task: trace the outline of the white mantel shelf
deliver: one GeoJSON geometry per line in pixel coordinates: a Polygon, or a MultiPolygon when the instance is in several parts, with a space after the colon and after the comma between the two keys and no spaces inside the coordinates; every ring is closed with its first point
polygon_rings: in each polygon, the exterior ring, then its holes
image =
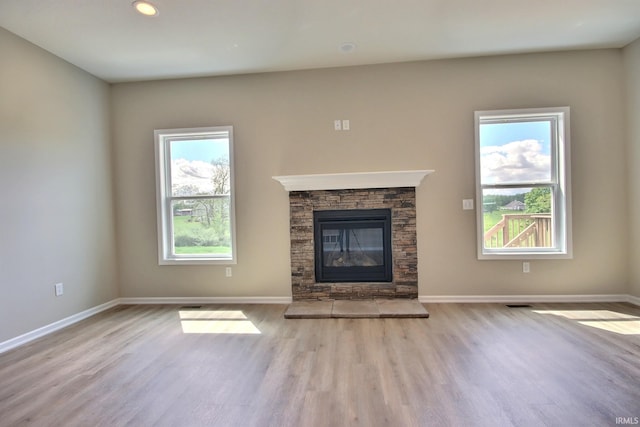
{"type": "Polygon", "coordinates": [[[435,171],[433,170],[413,170],[409,171],[395,171],[348,173],[322,174],[280,176],[272,177],[281,183],[287,192],[297,191],[332,190],[353,189],[376,188],[413,187],[418,187],[425,176],[435,171]]]}

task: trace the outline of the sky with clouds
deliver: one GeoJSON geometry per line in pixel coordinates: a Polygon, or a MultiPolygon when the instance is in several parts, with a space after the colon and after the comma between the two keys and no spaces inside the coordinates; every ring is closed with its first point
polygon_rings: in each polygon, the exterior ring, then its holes
{"type": "Polygon", "coordinates": [[[209,162],[223,157],[229,159],[229,140],[225,138],[218,139],[192,140],[179,140],[171,141],[170,146],[172,160],[182,159],[190,161],[198,161],[209,162]]]}
{"type": "Polygon", "coordinates": [[[521,122],[519,123],[504,123],[482,124],[480,128],[480,144],[481,182],[486,185],[505,184],[515,184],[536,181],[551,181],[551,160],[550,127],[549,122],[521,122]]]}
{"type": "Polygon", "coordinates": [[[214,186],[212,179],[215,173],[215,168],[212,162],[219,159],[225,159],[228,163],[229,155],[228,139],[222,139],[194,140],[179,140],[171,141],[170,145],[171,155],[171,173],[172,195],[176,196],[192,194],[192,191],[185,191],[185,188],[189,188],[196,189],[195,193],[204,194],[214,194],[214,186]]]}

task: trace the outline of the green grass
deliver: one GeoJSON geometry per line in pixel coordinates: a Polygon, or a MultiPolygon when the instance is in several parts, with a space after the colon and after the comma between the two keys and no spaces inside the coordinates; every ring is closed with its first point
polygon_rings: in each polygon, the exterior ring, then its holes
{"type": "Polygon", "coordinates": [[[189,235],[194,233],[203,228],[202,224],[198,222],[190,222],[191,216],[174,216],[174,220],[173,224],[174,230],[175,235],[189,235]]]}
{"type": "MultiPolygon", "coordinates": [[[[193,221],[190,216],[174,216],[173,221],[174,234],[177,245],[179,241],[185,242],[184,238],[186,237],[191,240],[195,239],[200,242],[217,241],[213,228],[207,226],[201,222],[193,221]]],[[[181,245],[174,248],[176,254],[231,254],[231,247],[224,245],[210,245],[205,244],[199,245],[188,245],[187,246],[181,245]]]]}
{"type": "Polygon", "coordinates": [[[185,247],[175,247],[175,253],[178,254],[231,254],[231,248],[224,246],[187,246],[185,247]]]}

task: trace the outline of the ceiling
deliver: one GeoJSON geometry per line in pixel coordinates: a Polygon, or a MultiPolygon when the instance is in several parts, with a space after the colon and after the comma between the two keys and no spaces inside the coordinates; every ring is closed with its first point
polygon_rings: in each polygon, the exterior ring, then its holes
{"type": "Polygon", "coordinates": [[[114,82],[248,73],[501,54],[598,48],[620,48],[640,37],[640,0],[151,0],[160,11],[157,17],[146,17],[137,13],[132,6],[132,0],[0,0],[0,26],[108,82],[114,82]],[[355,49],[346,53],[340,48],[344,42],[355,43],[355,49]]]}

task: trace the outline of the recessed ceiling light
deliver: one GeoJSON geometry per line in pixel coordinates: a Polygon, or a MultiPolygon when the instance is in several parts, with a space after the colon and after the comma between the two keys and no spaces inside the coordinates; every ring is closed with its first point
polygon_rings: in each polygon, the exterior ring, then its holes
{"type": "Polygon", "coordinates": [[[351,53],[355,51],[356,47],[355,43],[349,42],[344,42],[340,44],[339,49],[342,53],[351,53]]]}
{"type": "Polygon", "coordinates": [[[147,16],[158,16],[159,12],[156,6],[146,1],[137,0],[132,3],[133,7],[140,13],[147,16]]]}

